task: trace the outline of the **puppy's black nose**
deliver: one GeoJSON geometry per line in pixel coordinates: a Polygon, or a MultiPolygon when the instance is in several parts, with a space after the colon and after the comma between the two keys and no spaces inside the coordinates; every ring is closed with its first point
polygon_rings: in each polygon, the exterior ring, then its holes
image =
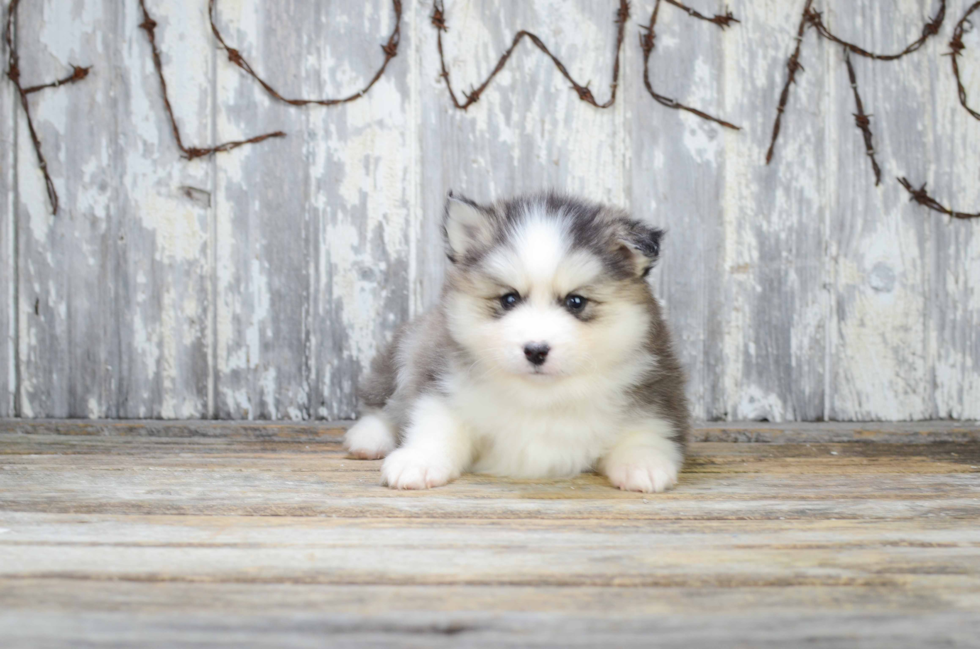
{"type": "Polygon", "coordinates": [[[529,362],[536,366],[543,365],[545,362],[550,349],[549,345],[545,343],[527,343],[524,348],[524,352],[526,357],[529,362]]]}

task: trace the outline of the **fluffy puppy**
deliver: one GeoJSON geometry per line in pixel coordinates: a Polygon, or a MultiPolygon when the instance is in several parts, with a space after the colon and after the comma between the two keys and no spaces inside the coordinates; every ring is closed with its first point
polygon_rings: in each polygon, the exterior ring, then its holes
{"type": "Polygon", "coordinates": [[[445,207],[444,232],[451,267],[438,306],[401,328],[390,347],[375,359],[361,390],[363,417],[346,433],[345,446],[354,458],[383,459],[381,484],[398,489],[423,489],[445,485],[466,471],[527,478],[570,476],[595,469],[622,490],[659,493],[677,483],[689,422],[682,371],[674,354],[660,308],[644,278],[659,257],[662,234],[618,209],[552,194],[521,197],[487,206],[450,194],[445,207]]]}

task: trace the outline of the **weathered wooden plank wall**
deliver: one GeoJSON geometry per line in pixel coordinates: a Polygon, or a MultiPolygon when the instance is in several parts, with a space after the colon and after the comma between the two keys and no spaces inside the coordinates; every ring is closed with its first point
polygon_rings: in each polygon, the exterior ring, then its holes
{"type": "MultiPolygon", "coordinates": [[[[16,285],[15,279],[16,255],[14,206],[16,199],[15,161],[16,149],[16,138],[14,109],[15,91],[12,84],[0,84],[0,279],[0,368],[0,417],[10,417],[16,413],[15,396],[17,380],[16,373],[16,285]]],[[[5,40],[0,38],[0,60],[6,61],[8,54],[5,40]]]]}
{"type": "MultiPolygon", "coordinates": [[[[358,101],[331,107],[293,107],[275,100],[231,62],[210,33],[206,0],[148,1],[176,119],[186,146],[206,146],[283,129],[288,136],[189,162],[180,157],[164,107],[138,0],[23,0],[15,23],[24,86],[63,77],[70,64],[94,66],[87,80],[29,95],[30,106],[63,208],[53,216],[13,83],[0,84],[0,417],[342,418],[355,414],[354,386],[367,361],[399,323],[437,300],[444,266],[438,221],[448,188],[482,199],[553,187],[624,205],[670,231],[663,264],[654,277],[691,377],[690,392],[698,418],[772,420],[978,418],[980,406],[980,220],[953,220],[914,204],[895,178],[903,175],[961,211],[980,211],[980,123],[959,105],[947,54],[954,27],[972,2],[949,0],[940,32],[916,52],[892,62],[851,56],[883,172],[878,187],[854,118],[855,104],[842,49],[808,29],[771,166],[763,163],[805,0],[733,0],[730,11],[741,21],[723,30],[663,1],[659,7],[649,81],[658,92],[738,124],[738,132],[654,102],[643,84],[643,53],[637,37],[658,3],[634,1],[623,44],[617,101],[605,110],[582,103],[550,59],[525,40],[477,103],[465,112],[453,107],[443,81],[430,0],[404,0],[398,53],[376,85],[358,101]]],[[[226,40],[285,96],[340,98],[362,87],[385,58],[380,46],[395,27],[394,2],[220,0],[216,16],[226,40]]],[[[521,28],[535,32],[600,103],[609,97],[619,1],[446,0],[443,50],[457,95],[481,84],[521,28]]],[[[814,0],[826,26],[841,38],[875,52],[897,52],[918,38],[941,0],[814,0]]],[[[973,103],[980,106],[980,28],[967,32],[959,67],[973,103]]],[[[691,0],[692,7],[708,15],[725,9],[714,1],[691,0]]]]}

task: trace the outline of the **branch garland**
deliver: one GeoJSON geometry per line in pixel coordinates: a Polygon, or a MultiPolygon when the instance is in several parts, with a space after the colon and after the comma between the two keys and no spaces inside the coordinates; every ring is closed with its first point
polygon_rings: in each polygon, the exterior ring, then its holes
{"type": "Polygon", "coordinates": [[[866,150],[868,156],[876,179],[875,185],[879,186],[881,182],[881,170],[876,158],[870,126],[870,116],[865,113],[861,96],[860,96],[855,73],[854,68],[851,62],[849,51],[845,47],[844,54],[845,61],[848,72],[850,83],[854,96],[857,111],[854,115],[856,126],[862,132],[866,150]]]}
{"type": "Polygon", "coordinates": [[[14,85],[19,95],[38,163],[44,177],[47,193],[51,206],[53,215],[57,215],[59,208],[59,200],[57,192],[49,172],[47,163],[43,153],[41,142],[35,128],[32,117],[28,100],[28,95],[47,89],[75,83],[86,78],[91,68],[72,65],[72,73],[64,78],[26,88],[22,86],[20,77],[19,56],[15,46],[14,37],[16,14],[20,0],[12,0],[9,4],[4,36],[8,51],[8,62],[7,75],[14,85]]]}
{"type": "Polygon", "coordinates": [[[434,0],[430,21],[437,31],[437,45],[441,67],[441,73],[452,101],[456,108],[464,111],[479,100],[483,92],[503,69],[512,54],[521,41],[526,37],[553,62],[561,75],[568,81],[581,100],[597,108],[608,108],[614,104],[616,97],[620,65],[620,55],[624,38],[625,24],[629,17],[629,4],[627,0],[619,0],[619,7],[616,13],[617,36],[609,100],[601,104],[597,102],[588,84],[582,85],[573,78],[563,63],[545,44],[536,34],[522,29],[514,37],[510,46],[501,56],[490,75],[478,86],[469,92],[463,92],[466,101],[460,101],[452,85],[448,68],[445,59],[442,35],[448,31],[443,0],[434,0]]]}
{"type": "Polygon", "coordinates": [[[155,36],[156,23],[149,14],[144,0],[138,0],[142,11],[143,22],[138,26],[146,32],[151,48],[153,61],[160,84],[164,104],[177,145],[185,158],[191,160],[221,152],[229,151],[247,144],[253,144],[272,138],[285,137],[285,133],[281,131],[263,134],[246,140],[225,142],[209,148],[189,147],[184,144],[169,98],[166,81],[163,72],[162,63],[155,36]]]}
{"type": "Polygon", "coordinates": [[[964,109],[976,119],[980,120],[980,113],[969,106],[966,89],[962,81],[958,62],[958,58],[966,48],[963,42],[963,36],[968,30],[973,28],[973,24],[969,21],[970,16],[980,8],[980,0],[977,0],[966,12],[954,29],[954,34],[950,44],[951,50],[949,54],[955,79],[957,84],[959,100],[964,109]]]}
{"type": "MultiPolygon", "coordinates": [[[[662,0],[656,0],[649,23],[641,28],[640,41],[644,63],[643,78],[645,87],[654,100],[666,107],[687,112],[730,129],[740,130],[740,127],[698,109],[688,106],[655,91],[649,78],[650,64],[650,58],[655,46],[655,29],[662,0]]],[[[691,17],[714,24],[723,30],[733,23],[739,22],[726,8],[726,13],[709,17],[700,13],[676,0],[666,0],[667,3],[683,10],[691,17]]]]}
{"type": "Polygon", "coordinates": [[[311,105],[330,106],[355,101],[365,95],[383,75],[389,63],[397,54],[400,38],[400,31],[402,15],[402,0],[392,0],[395,19],[395,26],[388,39],[381,47],[384,54],[384,60],[374,75],[361,90],[340,98],[325,98],[319,99],[297,98],[288,98],[284,96],[258,74],[239,50],[228,45],[217,25],[215,20],[217,0],[209,0],[208,9],[211,29],[220,46],[226,51],[229,61],[241,69],[259,83],[268,94],[280,101],[295,106],[304,106],[311,105]]]}
{"type": "Polygon", "coordinates": [[[941,204],[934,198],[930,196],[926,190],[926,183],[916,190],[907,178],[902,177],[897,180],[911,195],[910,201],[915,202],[933,211],[947,215],[953,218],[966,220],[969,219],[980,219],[980,213],[967,213],[956,211],[941,204]]]}

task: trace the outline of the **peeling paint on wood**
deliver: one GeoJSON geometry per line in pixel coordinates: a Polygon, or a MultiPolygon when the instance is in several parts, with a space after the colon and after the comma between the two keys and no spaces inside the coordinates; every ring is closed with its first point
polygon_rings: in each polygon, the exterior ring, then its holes
{"type": "MultiPolygon", "coordinates": [[[[16,415],[16,394],[17,376],[16,353],[17,336],[16,305],[16,226],[15,213],[16,191],[15,163],[17,150],[15,136],[15,90],[13,84],[0,82],[0,417],[11,417],[16,415]]],[[[8,54],[6,44],[0,38],[0,61],[6,61],[8,54]]]]}
{"type": "MultiPolygon", "coordinates": [[[[24,81],[55,79],[69,62],[94,66],[85,83],[33,94],[30,101],[63,209],[55,218],[9,83],[0,86],[0,416],[85,417],[344,419],[356,414],[355,385],[371,357],[401,322],[437,300],[445,267],[439,224],[445,192],[451,188],[481,200],[550,187],[620,204],[669,230],[663,264],[654,277],[689,374],[694,413],[697,418],[766,420],[980,418],[980,241],[975,222],[950,220],[909,202],[896,176],[923,183],[943,202],[968,211],[980,208],[980,123],[962,109],[946,57],[953,27],[971,3],[951,0],[941,32],[913,54],[891,63],[852,57],[883,175],[875,188],[840,47],[807,31],[773,163],[762,164],[804,1],[734,0],[729,7],[740,22],[723,31],[665,2],[660,9],[650,81],[665,94],[741,125],[738,133],[656,104],[643,88],[639,31],[653,4],[634,3],[624,42],[617,103],[606,111],[587,106],[540,51],[524,43],[477,103],[464,112],[454,108],[442,81],[429,0],[405,2],[398,55],[366,96],[345,106],[296,108],[275,101],[216,48],[208,27],[206,2],[149,0],[175,115],[187,141],[197,147],[282,129],[287,137],[188,163],[172,139],[136,2],[34,0],[21,5],[18,24],[24,81]]],[[[380,49],[394,26],[390,2],[228,0],[218,4],[222,32],[273,85],[289,96],[337,96],[369,79],[385,56],[380,49]]],[[[465,90],[484,79],[519,29],[532,30],[598,97],[609,86],[618,2],[447,0],[444,50],[456,89],[465,90]]],[[[933,2],[816,2],[829,30],[871,51],[899,51],[920,36],[933,2]]],[[[980,30],[971,30],[959,63],[968,96],[980,98],[980,30]]],[[[710,14],[725,8],[702,2],[694,8],[710,14]]]]}

